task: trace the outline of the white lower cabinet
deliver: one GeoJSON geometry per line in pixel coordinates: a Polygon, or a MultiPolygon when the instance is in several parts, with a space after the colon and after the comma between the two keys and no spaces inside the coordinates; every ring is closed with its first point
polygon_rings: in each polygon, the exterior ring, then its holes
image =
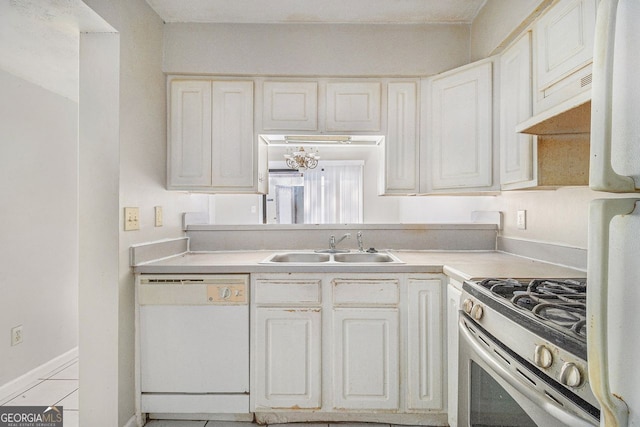
{"type": "Polygon", "coordinates": [[[334,379],[334,408],[339,409],[399,409],[399,333],[398,310],[394,308],[338,308],[333,311],[334,379]]]}
{"type": "Polygon", "coordinates": [[[443,357],[444,341],[442,317],[444,276],[436,274],[310,273],[257,274],[252,276],[251,388],[251,409],[259,420],[286,422],[303,421],[348,421],[359,420],[406,424],[416,424],[427,421],[440,425],[446,421],[443,374],[443,357]]]}
{"type": "Polygon", "coordinates": [[[256,368],[264,374],[256,378],[256,407],[303,409],[321,408],[321,367],[320,363],[321,349],[321,313],[319,308],[260,308],[256,310],[257,323],[261,328],[256,332],[255,358],[256,368]]]}
{"type": "Polygon", "coordinates": [[[408,296],[407,301],[407,356],[408,366],[407,385],[408,389],[407,398],[407,408],[411,410],[435,410],[443,408],[443,350],[442,293],[443,281],[437,276],[436,278],[409,278],[407,285],[408,296]]]}

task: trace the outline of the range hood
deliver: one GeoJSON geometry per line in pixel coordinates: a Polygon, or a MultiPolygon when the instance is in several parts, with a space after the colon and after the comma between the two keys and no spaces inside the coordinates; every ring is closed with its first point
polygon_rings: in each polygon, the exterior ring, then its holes
{"type": "Polygon", "coordinates": [[[384,139],[384,135],[317,135],[319,134],[306,135],[294,134],[296,135],[270,134],[260,134],[259,137],[269,145],[280,146],[307,145],[311,145],[362,146],[372,146],[379,145],[384,139]]]}
{"type": "Polygon", "coordinates": [[[535,135],[551,135],[584,134],[590,133],[591,115],[591,92],[587,91],[569,100],[532,117],[516,126],[516,132],[535,135]]]}

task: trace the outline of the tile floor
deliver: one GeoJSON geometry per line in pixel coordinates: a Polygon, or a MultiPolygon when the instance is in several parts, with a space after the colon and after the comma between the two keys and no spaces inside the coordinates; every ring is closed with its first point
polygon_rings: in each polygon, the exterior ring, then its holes
{"type": "MultiPolygon", "coordinates": [[[[207,421],[180,421],[158,420],[151,420],[144,427],[261,427],[256,424],[241,422],[207,421]]],[[[373,423],[341,423],[337,424],[329,423],[289,423],[287,424],[271,424],[266,427],[395,427],[394,425],[373,423]]],[[[408,426],[400,426],[404,427],[408,426]]]]}
{"type": "Polygon", "coordinates": [[[0,406],[62,406],[64,411],[63,418],[65,427],[78,427],[79,421],[79,406],[78,401],[79,385],[78,360],[76,359],[63,365],[35,381],[27,387],[24,391],[16,393],[6,397],[0,396],[0,406]]]}
{"type": "MultiPolygon", "coordinates": [[[[78,399],[79,387],[78,360],[76,359],[59,367],[28,386],[24,391],[5,397],[0,396],[0,406],[27,406],[31,405],[38,406],[62,406],[64,411],[64,427],[79,427],[79,408],[78,399]]],[[[257,427],[257,425],[247,422],[199,421],[150,420],[144,427],[257,427]]],[[[360,423],[342,423],[338,424],[318,423],[291,423],[289,424],[272,424],[267,427],[395,427],[388,424],[360,423]]]]}

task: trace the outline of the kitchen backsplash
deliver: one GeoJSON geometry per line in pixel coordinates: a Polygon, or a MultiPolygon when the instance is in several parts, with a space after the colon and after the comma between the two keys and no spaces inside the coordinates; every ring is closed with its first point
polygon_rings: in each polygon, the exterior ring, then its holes
{"type": "Polygon", "coordinates": [[[344,225],[192,225],[187,228],[187,235],[190,239],[190,251],[246,250],[319,249],[328,249],[330,235],[335,235],[337,239],[347,233],[351,233],[351,239],[346,239],[339,244],[338,248],[357,249],[356,232],[363,231],[363,247],[381,249],[439,250],[496,250],[497,225],[488,224],[351,224],[344,225]]]}

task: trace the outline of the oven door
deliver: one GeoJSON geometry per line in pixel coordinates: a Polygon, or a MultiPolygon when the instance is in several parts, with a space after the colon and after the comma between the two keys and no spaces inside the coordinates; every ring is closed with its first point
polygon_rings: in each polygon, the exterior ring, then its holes
{"type": "Polygon", "coordinates": [[[500,426],[521,427],[538,426],[543,427],[554,426],[568,426],[573,427],[598,425],[599,421],[560,393],[554,390],[532,371],[499,345],[461,311],[459,322],[459,397],[458,416],[459,426],[469,427],[500,426]]]}

